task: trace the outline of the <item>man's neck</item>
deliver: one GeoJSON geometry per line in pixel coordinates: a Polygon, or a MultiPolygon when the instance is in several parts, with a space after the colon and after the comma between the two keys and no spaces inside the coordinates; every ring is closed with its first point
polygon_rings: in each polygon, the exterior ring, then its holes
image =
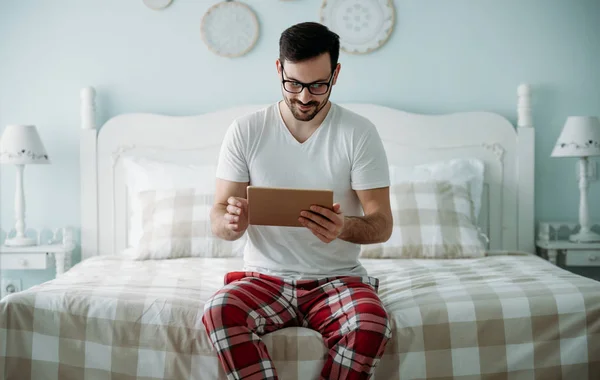
{"type": "Polygon", "coordinates": [[[330,110],[331,106],[331,102],[329,100],[327,103],[311,121],[301,121],[296,119],[287,105],[286,101],[280,101],[279,104],[280,113],[286,126],[292,135],[301,143],[307,140],[316,130],[320,126],[330,110]]]}

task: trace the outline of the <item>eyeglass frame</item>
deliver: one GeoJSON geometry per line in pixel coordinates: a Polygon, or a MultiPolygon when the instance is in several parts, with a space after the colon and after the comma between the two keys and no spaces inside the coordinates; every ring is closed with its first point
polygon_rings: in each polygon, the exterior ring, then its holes
{"type": "Polygon", "coordinates": [[[301,94],[306,87],[310,94],[319,96],[324,95],[328,93],[332,84],[331,83],[335,73],[335,69],[332,73],[328,81],[326,82],[320,82],[318,81],[309,83],[305,83],[295,80],[287,80],[283,78],[284,71],[284,67],[281,63],[281,68],[282,86],[286,92],[294,94],[301,94]],[[315,84],[326,85],[327,87],[326,91],[320,94],[316,94],[311,91],[309,86],[313,85],[315,84]],[[302,86],[301,90],[298,92],[293,92],[286,89],[285,84],[287,82],[296,83],[302,86]]]}

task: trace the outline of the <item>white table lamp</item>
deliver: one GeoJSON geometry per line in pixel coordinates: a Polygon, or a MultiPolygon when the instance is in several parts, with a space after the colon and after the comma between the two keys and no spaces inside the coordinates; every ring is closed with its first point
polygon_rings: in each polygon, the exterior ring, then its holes
{"type": "Polygon", "coordinates": [[[31,125],[8,125],[4,131],[0,143],[0,163],[16,165],[17,172],[17,176],[15,200],[16,234],[13,238],[6,239],[5,245],[10,246],[30,246],[36,244],[36,240],[25,236],[25,202],[23,182],[24,165],[29,164],[50,164],[48,156],[35,126],[31,125]]]}
{"type": "Polygon", "coordinates": [[[600,120],[596,117],[578,116],[568,117],[565,124],[551,155],[553,157],[579,157],[579,178],[580,200],[579,217],[580,229],[578,233],[571,235],[569,239],[574,242],[591,242],[600,241],[600,235],[590,230],[590,223],[588,211],[588,188],[589,184],[588,171],[588,156],[600,156],[600,120]]]}

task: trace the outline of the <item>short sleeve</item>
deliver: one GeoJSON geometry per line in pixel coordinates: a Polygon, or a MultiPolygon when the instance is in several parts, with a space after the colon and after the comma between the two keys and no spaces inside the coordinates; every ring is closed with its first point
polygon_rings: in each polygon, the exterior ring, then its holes
{"type": "Polygon", "coordinates": [[[244,141],[238,123],[234,121],[227,131],[223,140],[220,151],[218,161],[216,173],[217,178],[235,182],[249,182],[249,173],[244,146],[248,145],[244,141]]]}
{"type": "Polygon", "coordinates": [[[390,183],[389,174],[389,169],[387,157],[383,144],[375,126],[370,123],[359,140],[354,150],[354,155],[351,174],[351,182],[353,190],[365,190],[384,187],[388,187],[390,183]]]}

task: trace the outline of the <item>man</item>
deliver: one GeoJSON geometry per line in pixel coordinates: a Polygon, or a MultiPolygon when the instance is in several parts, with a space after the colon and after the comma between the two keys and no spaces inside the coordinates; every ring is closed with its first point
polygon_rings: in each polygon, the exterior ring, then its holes
{"type": "Polygon", "coordinates": [[[212,232],[220,238],[232,241],[247,233],[249,239],[244,254],[245,270],[226,274],[224,287],[206,303],[203,321],[229,379],[277,379],[276,371],[260,335],[291,326],[308,327],[320,332],[329,350],[321,375],[323,379],[367,379],[372,374],[391,335],[387,314],[377,295],[378,280],[369,276],[358,260],[360,245],[386,241],[392,233],[392,218],[389,200],[389,177],[387,160],[381,140],[373,124],[366,119],[330,102],[329,97],[339,75],[339,37],[319,23],[301,23],[284,31],[280,39],[280,58],[276,61],[277,75],[282,87],[283,101],[236,120],[227,131],[218,160],[215,204],[211,212],[212,232]],[[334,211],[315,206],[298,216],[303,227],[248,226],[246,189],[250,182],[255,186],[334,189],[334,211]]]}

